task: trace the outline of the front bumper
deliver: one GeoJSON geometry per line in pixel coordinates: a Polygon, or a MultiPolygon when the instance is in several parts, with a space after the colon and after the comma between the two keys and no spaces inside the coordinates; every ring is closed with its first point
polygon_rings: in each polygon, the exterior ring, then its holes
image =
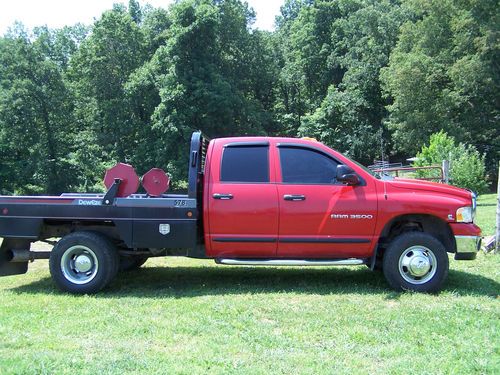
{"type": "Polygon", "coordinates": [[[455,235],[456,246],[456,250],[455,259],[458,260],[472,260],[476,258],[476,253],[480,250],[482,238],[480,236],[460,235],[455,235]]]}

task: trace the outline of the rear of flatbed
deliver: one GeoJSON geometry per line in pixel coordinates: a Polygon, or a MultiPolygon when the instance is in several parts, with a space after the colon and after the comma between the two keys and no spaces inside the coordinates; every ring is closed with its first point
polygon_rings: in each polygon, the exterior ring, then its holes
{"type": "MultiPolygon", "coordinates": [[[[38,241],[48,241],[52,238],[63,238],[79,232],[89,233],[90,237],[108,242],[123,259],[142,259],[152,256],[171,254],[204,258],[204,252],[200,208],[201,184],[207,143],[199,131],[192,135],[191,143],[187,194],[163,194],[158,197],[151,197],[144,194],[134,194],[127,197],[113,197],[113,187],[105,194],[89,194],[67,193],[60,196],[0,196],[0,236],[3,240],[0,250],[0,276],[26,273],[30,259],[52,256],[48,253],[31,252],[31,243],[38,241]]],[[[95,255],[77,258],[86,252],[82,250],[80,254],[75,252],[73,262],[82,269],[87,268],[74,262],[92,262],[95,255]]],[[[84,292],[92,292],[94,288],[86,288],[84,292]]],[[[106,285],[98,285],[95,289],[100,289],[106,285]]]]}

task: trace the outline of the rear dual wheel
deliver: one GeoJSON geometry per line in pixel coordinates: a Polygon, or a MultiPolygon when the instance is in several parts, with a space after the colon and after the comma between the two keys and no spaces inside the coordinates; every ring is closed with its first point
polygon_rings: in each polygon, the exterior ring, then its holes
{"type": "Polygon", "coordinates": [[[96,232],[86,231],[81,231],[68,234],[59,241],[51,252],[49,263],[50,270],[53,280],[60,289],[71,293],[84,294],[96,293],[109,284],[116,275],[119,269],[120,259],[116,248],[110,240],[102,234],[96,232]]]}

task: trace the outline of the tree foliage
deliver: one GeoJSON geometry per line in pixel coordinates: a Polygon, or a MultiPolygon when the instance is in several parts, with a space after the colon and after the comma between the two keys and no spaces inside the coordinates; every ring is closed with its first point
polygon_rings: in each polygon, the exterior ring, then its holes
{"type": "Polygon", "coordinates": [[[426,141],[432,133],[444,130],[461,141],[476,145],[482,152],[486,152],[491,163],[499,158],[500,132],[498,127],[500,78],[498,61],[500,57],[499,31],[500,19],[497,0],[415,0],[407,4],[416,17],[403,25],[397,46],[392,52],[389,66],[383,70],[382,77],[386,89],[392,100],[389,109],[388,127],[393,133],[396,148],[417,151],[426,141]]]}
{"type": "Polygon", "coordinates": [[[76,25],[54,30],[41,26],[28,33],[19,23],[0,39],[0,189],[2,193],[55,193],[71,190],[91,191],[102,188],[101,181],[104,169],[118,161],[132,163],[140,174],[152,167],[166,168],[179,188],[187,173],[188,141],[192,131],[201,130],[210,137],[260,134],[294,136],[312,136],[366,164],[383,155],[401,159],[412,156],[426,144],[432,134],[443,130],[458,140],[453,149],[461,149],[455,163],[456,182],[469,187],[477,176],[466,171],[480,171],[483,157],[490,175],[495,173],[500,141],[498,128],[499,50],[499,13],[494,0],[286,0],[276,21],[276,30],[272,32],[254,30],[255,12],[242,0],[179,0],[167,9],[143,5],[138,0],[129,0],[128,5],[116,4],[90,26],[76,25]]]}
{"type": "MultiPolygon", "coordinates": [[[[25,193],[57,193],[65,187],[72,176],[70,164],[67,157],[71,150],[70,141],[73,126],[71,94],[65,86],[58,62],[47,58],[42,43],[32,43],[24,33],[10,35],[0,40],[0,146],[1,163],[0,174],[0,191],[10,193],[14,192],[25,193]]],[[[54,47],[53,52],[62,51],[54,47]]]]}
{"type": "Polygon", "coordinates": [[[405,12],[396,2],[380,1],[366,2],[340,1],[334,3],[336,7],[334,21],[327,23],[331,25],[330,41],[327,45],[323,44],[323,50],[328,49],[326,62],[329,72],[324,76],[329,76],[322,90],[321,102],[315,106],[315,110],[305,117],[299,130],[300,135],[312,134],[332,146],[347,153],[363,162],[368,163],[381,156],[380,143],[384,134],[383,121],[387,114],[385,108],[386,102],[381,93],[379,76],[381,68],[388,64],[389,55],[397,40],[399,27],[405,19],[405,12]]]}

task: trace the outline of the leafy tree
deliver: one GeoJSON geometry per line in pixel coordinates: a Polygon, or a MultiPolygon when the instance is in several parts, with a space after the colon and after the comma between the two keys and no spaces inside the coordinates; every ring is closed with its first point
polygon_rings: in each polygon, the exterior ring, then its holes
{"type": "Polygon", "coordinates": [[[151,57],[161,45],[165,44],[167,37],[167,31],[171,24],[171,22],[167,11],[161,8],[157,8],[145,7],[143,10],[143,21],[141,25],[141,29],[145,36],[147,45],[148,61],[151,57]]]}
{"type": "Polygon", "coordinates": [[[276,23],[279,29],[285,28],[295,20],[298,16],[301,10],[305,6],[309,6],[313,4],[313,0],[285,0],[283,5],[280,8],[280,14],[276,18],[276,23]]]}
{"type": "Polygon", "coordinates": [[[498,129],[499,108],[498,93],[500,88],[498,27],[500,20],[497,0],[416,0],[407,3],[409,7],[415,15],[415,19],[404,24],[396,48],[392,51],[389,67],[383,70],[381,77],[385,88],[393,101],[388,107],[390,114],[387,124],[394,133],[395,146],[408,152],[416,152],[430,135],[442,129],[459,140],[476,145],[482,152],[486,152],[491,167],[499,157],[500,133],[498,129]]]}
{"type": "Polygon", "coordinates": [[[251,99],[256,109],[256,119],[261,125],[266,134],[273,135],[280,134],[282,129],[281,124],[275,115],[275,104],[278,100],[279,94],[278,90],[280,69],[279,64],[279,49],[277,45],[277,39],[269,32],[255,30],[250,36],[246,60],[249,66],[248,77],[247,97],[251,99]]]}
{"type": "Polygon", "coordinates": [[[88,35],[89,28],[81,24],[77,24],[73,26],[66,26],[60,29],[50,29],[45,26],[41,27],[36,27],[34,30],[34,43],[37,49],[60,67],[62,71],[66,71],[71,57],[77,52],[79,47],[82,42],[88,35]]]}
{"type": "Polygon", "coordinates": [[[499,55],[497,2],[492,0],[286,0],[276,21],[277,29],[273,32],[252,30],[255,13],[242,0],[177,0],[168,10],[140,5],[137,0],[129,0],[128,7],[117,3],[90,27],[77,25],[56,30],[38,26],[31,35],[18,23],[0,41],[0,188],[3,192],[52,193],[73,189],[88,191],[101,188],[103,170],[117,161],[130,162],[141,173],[154,166],[166,167],[177,183],[186,177],[187,149],[191,132],[200,129],[210,137],[259,134],[313,136],[367,164],[379,155],[382,140],[386,152],[405,157],[418,151],[430,135],[443,129],[460,143],[446,142],[438,148],[445,151],[450,144],[457,154],[454,159],[455,183],[473,187],[473,180],[484,175],[481,168],[484,159],[490,172],[496,169],[500,144],[498,128],[499,55]],[[478,176],[463,173],[459,169],[480,171],[478,176]]]}
{"type": "Polygon", "coordinates": [[[142,21],[142,10],[140,5],[138,1],[134,0],[129,0],[128,7],[129,14],[132,19],[136,24],[140,24],[142,21]]]}
{"type": "MultiPolygon", "coordinates": [[[[146,54],[146,45],[143,33],[123,6],[115,6],[112,10],[106,11],[94,25],[91,34],[82,42],[78,51],[70,61],[68,75],[75,98],[75,115],[79,132],[77,141],[84,145],[90,145],[95,151],[90,159],[86,159],[89,155],[81,148],[82,156],[74,155],[84,170],[90,171],[92,165],[112,164],[117,161],[129,162],[133,160],[139,142],[143,139],[140,107],[131,102],[126,92],[125,87],[130,75],[145,62],[146,54]],[[90,167],[84,166],[88,162],[90,167]]],[[[86,184],[94,185],[102,176],[102,171],[93,170],[95,183],[92,183],[92,176],[85,176],[86,184]]]]}
{"type": "Polygon", "coordinates": [[[331,36],[331,25],[335,18],[339,16],[338,4],[331,2],[287,1],[281,9],[282,15],[278,20],[279,28],[276,37],[282,52],[282,66],[280,76],[280,96],[276,106],[278,119],[286,133],[295,136],[304,116],[314,110],[321,102],[332,79],[332,73],[327,64],[327,59],[330,52],[331,36]]]}
{"type": "Polygon", "coordinates": [[[282,72],[282,79],[288,89],[283,97],[291,106],[287,104],[283,106],[287,112],[296,114],[294,123],[289,126],[292,135],[310,135],[366,163],[371,162],[380,152],[380,141],[382,137],[388,139],[388,134],[382,125],[386,114],[384,107],[387,102],[381,93],[379,75],[381,69],[388,64],[390,52],[396,43],[400,26],[407,18],[407,12],[395,1],[363,1],[344,0],[335,2],[323,1],[303,5],[285,30],[290,43],[284,43],[284,66],[282,72]]]}
{"type": "Polygon", "coordinates": [[[0,40],[0,143],[1,147],[0,190],[5,193],[42,193],[57,194],[71,186],[72,176],[72,169],[68,160],[70,149],[69,135],[72,128],[71,115],[72,111],[71,96],[65,84],[57,63],[53,61],[45,54],[44,41],[38,39],[32,42],[25,31],[8,34],[0,40]]]}
{"type": "Polygon", "coordinates": [[[262,125],[261,108],[255,99],[251,80],[252,70],[250,66],[252,51],[248,48],[252,39],[247,27],[255,15],[240,1],[230,0],[215,2],[204,0],[182,1],[171,8],[171,25],[167,31],[166,44],[160,47],[142,72],[145,82],[153,82],[159,92],[161,103],[157,106],[153,115],[153,131],[159,136],[151,147],[154,158],[159,165],[168,166],[168,170],[177,180],[185,177],[188,154],[187,149],[191,132],[200,129],[211,137],[226,135],[262,133],[262,125]]]}

